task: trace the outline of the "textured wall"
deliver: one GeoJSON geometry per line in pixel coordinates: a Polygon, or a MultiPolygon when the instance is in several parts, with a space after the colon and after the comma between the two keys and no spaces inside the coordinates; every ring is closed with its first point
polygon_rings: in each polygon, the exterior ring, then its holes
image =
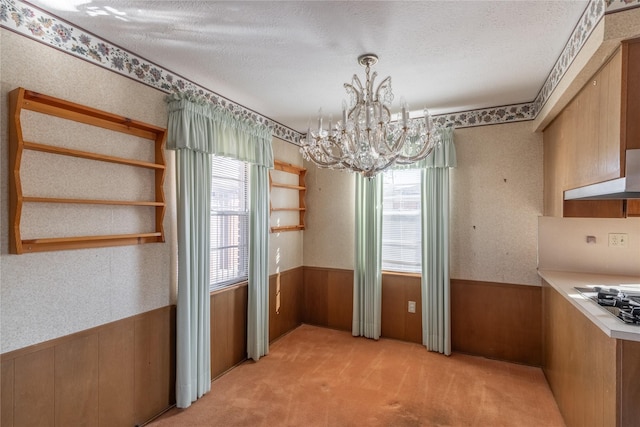
{"type": "MultiPolygon", "coordinates": [[[[18,86],[160,126],[166,126],[167,117],[162,93],[1,28],[1,103],[3,107],[0,155],[0,199],[2,221],[0,255],[1,280],[0,289],[1,353],[168,305],[173,302],[171,261],[170,250],[173,232],[170,218],[174,209],[168,209],[165,218],[166,243],[14,255],[8,253],[8,130],[7,93],[18,86]]],[[[91,171],[81,176],[67,177],[69,157],[49,156],[47,167],[51,173],[63,177],[68,184],[64,187],[36,176],[35,181],[27,183],[40,195],[55,193],[67,196],[79,179],[92,187],[100,183],[91,182],[91,171]]],[[[81,216],[72,218],[67,225],[61,224],[71,213],[58,212],[60,206],[44,213],[41,206],[28,215],[28,229],[48,232],[55,224],[46,222],[42,214],[58,216],[56,235],[74,233],[67,228],[73,226],[77,230],[88,229],[81,216]]],[[[69,136],[83,135],[75,124],[45,124],[36,120],[29,125],[30,138],[53,138],[65,142],[65,126],[69,126],[69,136]]],[[[129,175],[121,175],[103,165],[95,165],[116,179],[126,198],[145,197],[149,190],[128,185],[129,175]]],[[[104,221],[99,222],[106,230],[93,230],[98,234],[103,231],[108,232],[110,226],[119,224],[118,212],[102,213],[104,221]]],[[[171,201],[172,172],[170,167],[165,184],[166,197],[171,201]]],[[[126,220],[121,232],[126,232],[130,223],[140,219],[135,215],[128,214],[120,218],[126,220]]],[[[40,154],[30,152],[25,160],[30,162],[40,154]]]]}
{"type": "Polygon", "coordinates": [[[304,242],[304,266],[324,267],[340,269],[353,269],[354,253],[355,179],[352,173],[319,168],[308,162],[304,162],[307,169],[307,225],[304,242]]]}
{"type": "MultiPolygon", "coordinates": [[[[459,167],[451,171],[452,198],[451,239],[451,274],[452,278],[493,282],[540,285],[536,272],[537,218],[542,212],[542,136],[532,133],[529,122],[460,129],[454,132],[459,167]]],[[[323,169],[308,164],[308,224],[304,244],[304,265],[312,266],[353,269],[354,207],[354,180],[352,174],[323,169]]]]}
{"type": "Polygon", "coordinates": [[[451,242],[451,278],[506,283],[541,285],[536,273],[537,257],[537,217],[543,213],[543,164],[542,135],[531,132],[531,123],[517,123],[462,129],[454,131],[458,165],[451,173],[452,201],[451,242]]]}

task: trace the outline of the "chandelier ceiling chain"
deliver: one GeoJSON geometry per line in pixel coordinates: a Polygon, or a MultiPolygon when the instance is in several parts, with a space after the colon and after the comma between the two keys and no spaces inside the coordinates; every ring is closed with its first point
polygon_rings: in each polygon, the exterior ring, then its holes
{"type": "Polygon", "coordinates": [[[345,83],[344,86],[349,97],[349,104],[343,101],[342,120],[333,125],[330,116],[328,128],[323,128],[323,118],[320,110],[317,130],[308,129],[306,137],[301,144],[301,152],[304,158],[322,168],[343,169],[360,173],[364,176],[370,178],[396,164],[405,165],[414,163],[427,157],[436,145],[440,144],[440,136],[429,113],[425,108],[423,118],[410,119],[407,105],[403,101],[400,116],[393,120],[389,109],[394,98],[391,87],[391,77],[387,77],[373,90],[377,73],[370,74],[371,67],[377,63],[378,57],[373,54],[365,54],[358,58],[359,64],[365,67],[365,85],[363,86],[357,75],[353,76],[351,83],[345,83]]]}

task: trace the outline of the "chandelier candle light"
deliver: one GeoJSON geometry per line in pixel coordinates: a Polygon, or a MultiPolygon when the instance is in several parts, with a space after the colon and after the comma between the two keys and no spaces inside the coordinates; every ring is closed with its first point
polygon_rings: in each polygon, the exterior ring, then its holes
{"type": "Polygon", "coordinates": [[[317,130],[313,130],[309,127],[306,137],[301,144],[301,152],[304,158],[323,168],[344,169],[360,173],[364,176],[370,178],[395,164],[406,165],[414,163],[428,156],[436,145],[440,144],[440,134],[437,130],[429,113],[425,108],[423,118],[410,119],[407,104],[402,102],[402,111],[393,122],[389,108],[394,98],[391,87],[391,77],[387,77],[373,90],[376,72],[370,76],[370,67],[379,61],[375,54],[365,54],[358,58],[359,64],[365,67],[366,82],[364,87],[357,75],[353,76],[351,84],[345,82],[344,86],[350,99],[349,105],[343,100],[342,120],[333,125],[330,116],[328,128],[324,130],[322,112],[320,111],[317,130]]]}

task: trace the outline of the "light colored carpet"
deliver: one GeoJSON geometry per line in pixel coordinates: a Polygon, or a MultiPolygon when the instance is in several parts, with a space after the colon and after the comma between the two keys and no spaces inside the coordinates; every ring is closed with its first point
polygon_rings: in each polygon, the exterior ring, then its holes
{"type": "Polygon", "coordinates": [[[350,333],[306,325],[302,325],[270,346],[270,354],[256,362],[246,362],[214,381],[210,392],[186,410],[172,409],[150,425],[155,427],[166,426],[494,426],[542,427],[565,426],[541,369],[459,354],[448,357],[427,351],[425,347],[416,344],[384,339],[378,341],[352,337],[350,333]]]}

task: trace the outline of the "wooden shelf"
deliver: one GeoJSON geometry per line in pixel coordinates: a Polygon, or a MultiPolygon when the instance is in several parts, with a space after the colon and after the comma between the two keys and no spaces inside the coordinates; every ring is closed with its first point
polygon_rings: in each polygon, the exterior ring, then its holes
{"type": "Polygon", "coordinates": [[[154,232],[152,233],[139,233],[133,234],[111,235],[90,236],[55,238],[44,238],[21,240],[23,252],[24,253],[86,248],[141,244],[146,243],[159,242],[163,242],[164,238],[160,232],[154,232]]]}
{"type": "Polygon", "coordinates": [[[163,220],[166,207],[163,187],[166,169],[164,155],[164,144],[166,136],[166,129],[60,99],[30,91],[23,88],[18,88],[9,93],[11,112],[9,123],[10,142],[9,146],[10,166],[12,170],[10,174],[10,252],[16,254],[35,252],[138,244],[156,242],[164,242],[163,220]],[[156,200],[118,200],[50,197],[40,197],[24,195],[21,177],[24,150],[29,150],[102,162],[119,164],[139,168],[152,169],[155,173],[152,181],[156,200]],[[82,236],[22,239],[21,222],[25,203],[42,203],[79,205],[138,206],[154,208],[155,232],[90,236],[82,236]],[[24,140],[21,116],[22,110],[28,110],[149,140],[153,143],[154,161],[150,162],[137,159],[106,155],[88,151],[60,147],[44,143],[24,140]]]}
{"type": "Polygon", "coordinates": [[[271,208],[271,211],[304,211],[307,209],[305,208],[296,208],[292,207],[290,208],[271,208]]]}
{"type": "Polygon", "coordinates": [[[305,186],[295,185],[285,184],[272,182],[272,187],[282,188],[296,190],[306,190],[306,188],[305,186]]]}
{"type": "Polygon", "coordinates": [[[304,230],[305,226],[303,225],[292,225],[290,226],[277,226],[271,227],[271,231],[272,233],[276,232],[287,231],[299,231],[304,230]]]}
{"type": "Polygon", "coordinates": [[[71,204],[89,204],[112,205],[139,206],[165,206],[165,202],[147,201],[135,201],[113,200],[89,199],[78,199],[56,198],[37,197],[23,196],[22,200],[23,202],[42,203],[71,204]]]}
{"type": "Polygon", "coordinates": [[[123,158],[76,150],[36,143],[24,141],[23,146],[24,149],[62,155],[70,156],[92,160],[114,163],[153,169],[165,169],[165,165],[123,158]]]}
{"type": "Polygon", "coordinates": [[[300,231],[305,229],[304,217],[306,212],[305,201],[306,188],[304,179],[306,174],[306,169],[282,161],[274,160],[274,171],[278,171],[296,175],[298,179],[298,184],[292,184],[274,181],[273,173],[270,173],[270,188],[273,196],[273,189],[276,188],[286,190],[293,190],[298,192],[297,202],[295,206],[280,206],[274,207],[272,204],[273,197],[271,199],[271,204],[270,209],[271,213],[276,212],[298,212],[298,223],[271,227],[271,232],[294,231],[300,231]]]}

